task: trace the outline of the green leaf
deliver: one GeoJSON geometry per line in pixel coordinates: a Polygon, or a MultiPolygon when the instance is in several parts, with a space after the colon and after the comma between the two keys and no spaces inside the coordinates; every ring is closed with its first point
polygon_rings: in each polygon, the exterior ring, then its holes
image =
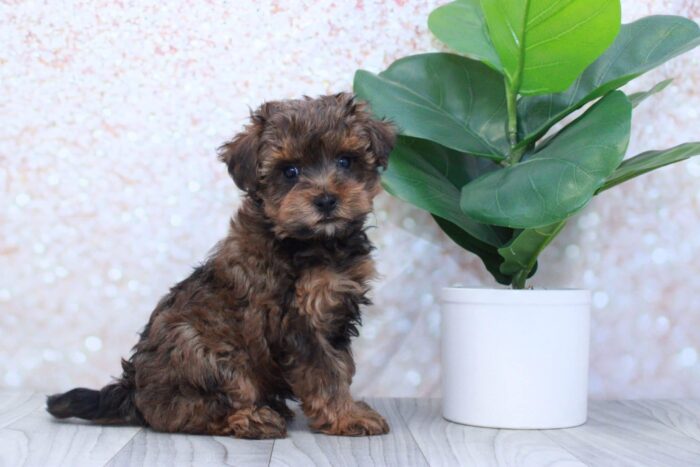
{"type": "Polygon", "coordinates": [[[457,244],[480,257],[486,267],[498,282],[510,285],[510,278],[500,273],[499,267],[502,260],[496,248],[505,244],[513,235],[513,230],[479,224],[467,217],[459,208],[459,188],[482,174],[495,170],[499,166],[485,159],[476,158],[449,149],[428,141],[400,136],[392,153],[388,169],[384,172],[382,180],[385,188],[390,193],[420,208],[431,212],[439,227],[457,244]]]}
{"type": "Polygon", "coordinates": [[[626,181],[630,179],[670,164],[685,160],[693,156],[700,155],[700,142],[685,143],[665,150],[654,150],[641,153],[624,161],[618,168],[605,182],[605,183],[597,192],[601,192],[626,181]]]}
{"type": "Polygon", "coordinates": [[[580,117],[565,128],[546,145],[524,161],[504,169],[487,174],[468,184],[462,190],[461,209],[478,222],[515,228],[533,228],[545,226],[563,220],[587,204],[595,192],[620,164],[627,146],[630,131],[631,105],[622,91],[614,91],[599,101],[580,117]]]}
{"type": "Polygon", "coordinates": [[[634,109],[642,102],[649,97],[662,91],[674,80],[672,79],[668,79],[658,83],[648,90],[646,91],[633,93],[627,96],[633,107],[634,109]]]}
{"type": "Polygon", "coordinates": [[[479,61],[500,72],[502,68],[497,54],[491,42],[481,8],[478,0],[458,0],[437,8],[430,15],[428,21],[429,28],[438,39],[459,53],[479,61]]]}
{"type": "Polygon", "coordinates": [[[482,243],[498,247],[506,243],[512,234],[509,230],[478,223],[462,212],[459,206],[460,194],[460,187],[468,182],[470,177],[466,161],[472,158],[428,141],[403,137],[399,137],[390,157],[389,167],[382,176],[382,184],[389,193],[422,209],[451,222],[482,243]]]}
{"type": "Polygon", "coordinates": [[[591,65],[581,75],[565,92],[543,96],[530,96],[522,98],[518,103],[518,111],[522,140],[520,146],[528,146],[545,134],[552,125],[587,103],[625,84],[636,77],[693,48],[700,44],[700,29],[694,21],[676,16],[650,16],[623,26],[613,45],[591,65]]]}
{"type": "Polygon", "coordinates": [[[508,245],[498,249],[498,252],[504,260],[500,267],[500,273],[514,278],[514,282],[516,286],[523,287],[525,279],[533,274],[537,261],[538,256],[544,249],[558,234],[566,224],[566,220],[542,227],[531,229],[526,229],[519,232],[508,245]]]}
{"type": "Polygon", "coordinates": [[[580,73],[611,45],[620,28],[620,0],[481,0],[482,9],[493,44],[499,57],[511,89],[523,95],[530,95],[564,91],[580,73]]]}
{"type": "Polygon", "coordinates": [[[507,116],[503,77],[483,64],[454,54],[433,53],[406,57],[395,62],[386,70],[378,75],[361,70],[355,72],[354,91],[362,99],[369,101],[373,112],[378,116],[388,118],[398,125],[402,135],[433,141],[455,150],[502,161],[509,148],[505,132],[507,116]]]}
{"type": "Polygon", "coordinates": [[[438,225],[448,237],[461,247],[477,255],[482,261],[487,269],[498,283],[505,285],[510,285],[512,280],[510,276],[501,273],[500,266],[503,261],[496,248],[479,241],[456,225],[448,221],[437,216],[432,215],[438,225]]]}

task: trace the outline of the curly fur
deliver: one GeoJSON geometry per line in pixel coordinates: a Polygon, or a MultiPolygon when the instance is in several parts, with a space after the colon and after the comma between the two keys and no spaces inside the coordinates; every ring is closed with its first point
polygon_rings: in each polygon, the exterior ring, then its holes
{"type": "Polygon", "coordinates": [[[48,411],[58,418],[78,417],[102,423],[143,424],[159,431],[228,435],[244,438],[273,438],[286,436],[286,420],[293,415],[285,401],[298,398],[313,430],[336,435],[369,435],[385,433],[390,429],[384,419],[366,404],[352,400],[349,389],[355,369],[350,347],[351,337],[357,336],[361,306],[370,303],[366,295],[375,270],[370,255],[372,247],[363,228],[375,195],[380,191],[379,169],[386,166],[395,135],[392,125],[372,118],[367,109],[348,94],[329,96],[266,103],[256,110],[244,131],[222,146],[220,154],[237,186],[246,192],[241,207],[232,220],[228,236],[217,245],[210,257],[187,278],[173,287],[155,308],[118,381],[98,391],[80,388],[48,398],[48,411]],[[321,212],[314,201],[328,192],[338,199],[333,215],[321,212]],[[291,164],[301,170],[296,180],[289,180],[283,173],[291,164]],[[352,160],[349,168],[337,165],[340,156],[352,160]]]}

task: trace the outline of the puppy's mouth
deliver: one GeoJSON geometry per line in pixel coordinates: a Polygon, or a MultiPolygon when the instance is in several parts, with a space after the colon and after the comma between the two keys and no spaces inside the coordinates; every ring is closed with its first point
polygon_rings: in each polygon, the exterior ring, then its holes
{"type": "Polygon", "coordinates": [[[336,217],[328,217],[322,219],[315,225],[314,230],[317,236],[321,236],[327,238],[339,236],[343,236],[351,223],[349,220],[336,217]]]}
{"type": "Polygon", "coordinates": [[[345,221],[345,220],[335,216],[323,216],[317,223],[317,225],[322,225],[333,224],[345,221]]]}
{"type": "Polygon", "coordinates": [[[337,216],[325,216],[310,224],[302,225],[296,225],[288,229],[289,236],[300,239],[308,239],[320,237],[329,237],[342,236],[347,233],[350,225],[355,223],[353,221],[337,216]]]}

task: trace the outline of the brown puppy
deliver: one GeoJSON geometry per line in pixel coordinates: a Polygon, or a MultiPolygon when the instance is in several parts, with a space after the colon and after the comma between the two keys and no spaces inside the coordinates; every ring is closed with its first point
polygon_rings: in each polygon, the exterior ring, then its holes
{"type": "Polygon", "coordinates": [[[369,406],[350,397],[350,383],[355,370],[349,340],[359,332],[360,306],[369,303],[366,294],[375,271],[370,254],[372,247],[364,231],[364,222],[380,189],[379,168],[384,168],[395,137],[391,124],[373,119],[364,105],[345,93],[337,95],[266,103],[251,115],[251,123],[219,152],[235,182],[246,194],[226,238],[218,244],[209,259],[170,291],[155,308],[129,361],[122,361],[123,376],[99,391],[80,388],[48,398],[48,411],[57,418],[77,417],[107,424],[118,423],[143,424],[160,431],[228,435],[244,438],[273,438],[286,436],[286,418],[293,416],[285,400],[298,399],[314,430],[333,435],[372,435],[386,433],[390,429],[384,419],[369,406]]]}

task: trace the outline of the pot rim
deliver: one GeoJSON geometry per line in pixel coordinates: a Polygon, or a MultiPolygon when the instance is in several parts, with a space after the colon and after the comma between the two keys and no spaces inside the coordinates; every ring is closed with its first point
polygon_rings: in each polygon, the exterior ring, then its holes
{"type": "Polygon", "coordinates": [[[475,287],[443,287],[441,295],[443,303],[472,304],[491,304],[518,305],[559,306],[566,305],[570,306],[591,305],[591,291],[587,289],[564,288],[558,289],[518,289],[475,287]]]}

